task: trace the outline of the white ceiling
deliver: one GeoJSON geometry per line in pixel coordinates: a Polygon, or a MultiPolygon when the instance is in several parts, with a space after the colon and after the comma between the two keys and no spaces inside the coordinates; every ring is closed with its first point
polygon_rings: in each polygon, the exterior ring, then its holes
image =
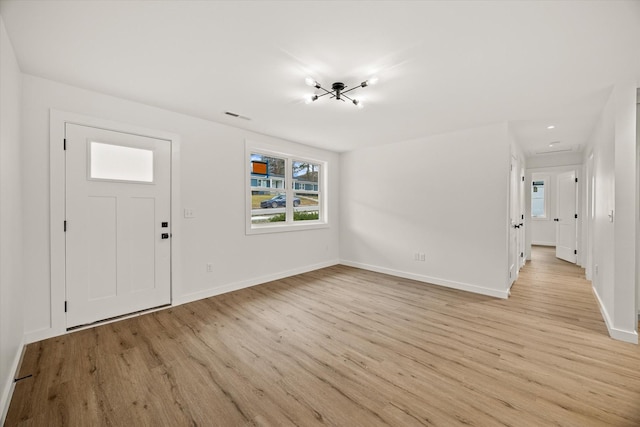
{"type": "Polygon", "coordinates": [[[336,151],[345,151],[497,122],[510,122],[520,143],[530,155],[546,149],[551,141],[562,141],[554,149],[581,150],[615,82],[630,79],[640,82],[640,1],[607,1],[570,2],[524,1],[391,2],[157,1],[0,1],[0,9],[23,72],[187,114],[336,151]],[[312,90],[303,81],[309,75],[328,87],[336,80],[352,86],[374,75],[380,78],[379,84],[355,91],[367,106],[363,109],[323,97],[309,106],[300,100],[312,90]],[[226,110],[250,117],[250,121],[224,116],[226,110]]]}

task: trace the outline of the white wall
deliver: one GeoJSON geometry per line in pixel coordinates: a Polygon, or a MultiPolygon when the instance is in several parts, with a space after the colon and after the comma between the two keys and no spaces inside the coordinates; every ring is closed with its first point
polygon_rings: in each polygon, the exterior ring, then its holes
{"type": "Polygon", "coordinates": [[[495,296],[506,297],[508,286],[508,200],[510,157],[509,139],[506,123],[449,133],[421,139],[354,151],[340,155],[342,184],[340,197],[341,231],[340,237],[341,259],[346,264],[495,296]],[[425,253],[425,261],[414,261],[415,252],[425,253]]]}
{"type": "Polygon", "coordinates": [[[315,149],[208,121],[26,75],[23,79],[23,112],[25,227],[24,243],[30,268],[25,269],[26,292],[29,303],[25,313],[27,340],[31,341],[55,334],[51,327],[49,246],[49,108],[178,134],[181,138],[181,204],[196,211],[196,219],[181,219],[182,265],[181,292],[174,298],[183,302],[216,294],[229,289],[254,284],[277,277],[337,263],[339,258],[338,239],[339,222],[337,205],[339,156],[335,153],[315,149]],[[324,229],[246,236],[245,231],[245,139],[267,143],[285,151],[304,151],[306,156],[329,162],[329,215],[331,227],[324,229]],[[208,261],[214,264],[214,273],[205,272],[208,261]]]}
{"type": "Polygon", "coordinates": [[[593,286],[610,333],[613,337],[637,343],[637,321],[635,305],[636,237],[637,194],[636,181],[636,161],[637,157],[635,132],[636,98],[636,83],[626,83],[615,86],[597,125],[589,139],[589,147],[585,152],[585,162],[593,152],[593,166],[595,197],[595,216],[590,226],[593,242],[592,267],[592,278],[593,286]],[[613,223],[608,217],[612,211],[614,216],[613,223]]]}
{"type": "Polygon", "coordinates": [[[16,367],[23,345],[23,312],[22,249],[21,238],[22,224],[20,132],[20,110],[22,78],[13,49],[5,29],[4,22],[0,16],[0,394],[1,425],[5,417],[16,367]]]}
{"type": "Polygon", "coordinates": [[[541,169],[571,165],[581,165],[583,162],[583,152],[569,152],[567,153],[560,153],[531,156],[527,158],[527,167],[530,169],[541,169]]]}

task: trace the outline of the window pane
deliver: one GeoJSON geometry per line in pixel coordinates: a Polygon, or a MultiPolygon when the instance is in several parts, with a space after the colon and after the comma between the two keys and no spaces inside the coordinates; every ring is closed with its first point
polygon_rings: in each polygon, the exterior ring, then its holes
{"type": "Polygon", "coordinates": [[[252,207],[251,216],[252,224],[267,224],[275,222],[282,222],[286,221],[286,196],[282,193],[267,191],[252,191],[252,207]]]}
{"type": "Polygon", "coordinates": [[[251,156],[252,167],[251,168],[251,197],[252,203],[251,220],[253,225],[258,224],[267,224],[275,222],[286,222],[286,210],[285,159],[254,153],[251,156]]]}
{"type": "Polygon", "coordinates": [[[299,193],[295,193],[294,202],[294,221],[315,220],[319,220],[319,201],[318,194],[299,193]]]}
{"type": "Polygon", "coordinates": [[[254,185],[254,179],[260,179],[264,181],[266,186],[272,188],[285,188],[285,159],[281,158],[271,157],[255,153],[251,155],[252,168],[251,170],[252,186],[263,186],[261,185],[254,185]]]}
{"type": "Polygon", "coordinates": [[[307,162],[297,161],[292,161],[292,177],[294,184],[294,190],[298,190],[319,191],[318,184],[318,178],[320,169],[320,165],[307,162]]]}
{"type": "Polygon", "coordinates": [[[546,218],[545,207],[545,194],[544,181],[533,181],[532,186],[531,200],[532,204],[531,209],[531,214],[533,218],[546,218]]]}
{"type": "Polygon", "coordinates": [[[149,150],[116,145],[96,142],[90,142],[90,178],[95,179],[116,180],[120,181],[153,182],[153,151],[149,150]]]}
{"type": "Polygon", "coordinates": [[[295,196],[293,201],[294,209],[294,221],[318,220],[320,211],[319,200],[319,181],[320,165],[308,162],[300,161],[292,161],[292,171],[293,187],[295,196]]]}

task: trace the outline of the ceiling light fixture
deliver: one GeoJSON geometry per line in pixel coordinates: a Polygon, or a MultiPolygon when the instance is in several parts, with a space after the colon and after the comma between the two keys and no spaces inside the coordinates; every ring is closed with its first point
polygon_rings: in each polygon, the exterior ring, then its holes
{"type": "Polygon", "coordinates": [[[548,128],[550,130],[555,128],[555,126],[554,125],[551,125],[547,126],[547,130],[548,128]]]}
{"type": "Polygon", "coordinates": [[[305,84],[321,90],[325,93],[317,94],[310,94],[305,97],[305,103],[309,104],[324,96],[328,95],[332,98],[345,102],[345,98],[350,101],[359,108],[363,108],[363,104],[361,100],[355,99],[345,94],[359,88],[376,84],[378,82],[378,78],[374,77],[361,83],[358,85],[346,90],[347,86],[341,82],[334,82],[330,91],[322,87],[317,81],[310,77],[305,78],[305,84]]]}

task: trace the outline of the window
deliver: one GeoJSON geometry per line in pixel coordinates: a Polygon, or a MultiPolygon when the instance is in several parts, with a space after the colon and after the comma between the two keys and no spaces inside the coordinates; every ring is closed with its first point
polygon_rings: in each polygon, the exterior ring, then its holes
{"type": "Polygon", "coordinates": [[[288,155],[262,150],[248,148],[249,166],[248,171],[247,230],[248,234],[294,230],[327,226],[326,222],[323,175],[326,170],[326,162],[304,158],[302,156],[288,155]]]}
{"type": "Polygon", "coordinates": [[[89,178],[99,180],[108,180],[149,183],[153,183],[153,167],[154,159],[152,150],[142,149],[104,143],[95,142],[91,141],[89,145],[90,166],[89,171],[89,178]]]}
{"type": "Polygon", "coordinates": [[[532,181],[531,200],[531,214],[532,218],[545,219],[547,218],[547,201],[547,192],[545,191],[545,187],[546,179],[535,179],[532,181]]]}
{"type": "Polygon", "coordinates": [[[294,209],[293,218],[294,221],[304,221],[319,220],[320,207],[318,179],[320,171],[320,165],[316,163],[296,160],[292,160],[292,180],[294,191],[293,205],[294,209]]]}

